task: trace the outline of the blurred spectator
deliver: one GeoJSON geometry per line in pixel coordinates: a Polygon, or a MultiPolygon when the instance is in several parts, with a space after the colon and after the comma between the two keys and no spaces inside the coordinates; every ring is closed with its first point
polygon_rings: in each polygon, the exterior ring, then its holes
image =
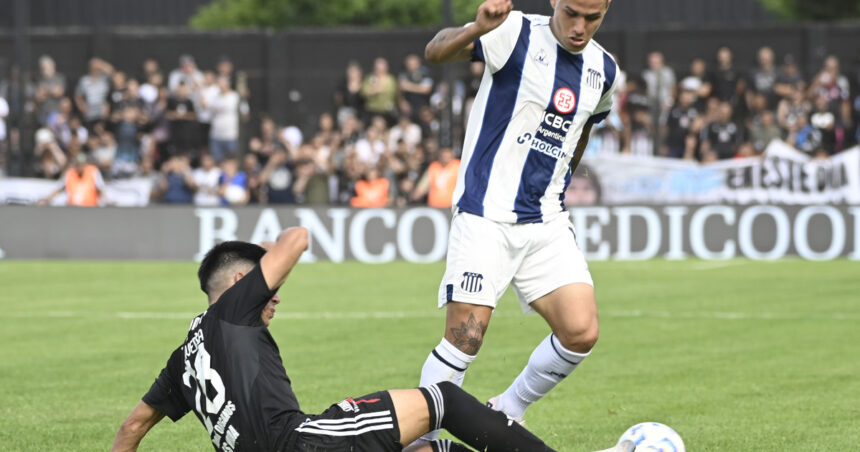
{"type": "Polygon", "coordinates": [[[406,115],[401,115],[396,125],[391,128],[388,134],[388,148],[393,149],[396,147],[398,142],[403,141],[410,153],[422,140],[422,132],[421,127],[411,121],[410,117],[406,115]]]}
{"type": "Polygon", "coordinates": [[[167,151],[169,155],[177,155],[181,153],[187,153],[193,156],[196,152],[197,125],[196,120],[196,114],[193,103],[189,97],[189,86],[183,83],[176,88],[175,95],[168,100],[165,117],[169,122],[169,142],[167,146],[167,151]]]}
{"type": "Polygon", "coordinates": [[[257,204],[261,202],[261,190],[260,175],[261,169],[259,161],[254,153],[246,153],[242,160],[242,170],[247,178],[247,186],[249,195],[248,202],[250,204],[257,204]]]}
{"type": "Polygon", "coordinates": [[[743,142],[743,131],[739,125],[733,121],[733,110],[730,103],[724,101],[719,104],[718,119],[708,124],[702,132],[702,148],[703,160],[709,161],[733,158],[737,153],[737,149],[743,142]]]}
{"type": "Polygon", "coordinates": [[[787,85],[786,88],[787,95],[779,102],[777,110],[777,124],[786,131],[799,130],[798,126],[799,118],[806,118],[811,110],[811,105],[806,99],[805,91],[792,85],[787,85]]]}
{"type": "Polygon", "coordinates": [[[48,116],[59,108],[60,100],[64,97],[66,88],[66,81],[63,74],[57,72],[54,60],[50,56],[44,55],[39,60],[40,73],[36,85],[35,99],[37,114],[40,124],[44,124],[48,116]]]}
{"type": "Polygon", "coordinates": [[[386,120],[390,124],[394,122],[396,115],[397,83],[395,79],[389,72],[388,62],[385,58],[379,57],[374,60],[373,72],[366,77],[363,82],[361,88],[361,93],[365,101],[365,108],[368,114],[382,115],[386,120]]]}
{"type": "Polygon", "coordinates": [[[695,105],[697,89],[683,89],[679,97],[677,104],[670,110],[667,121],[666,153],[663,153],[669,157],[675,158],[694,159],[695,141],[691,141],[691,134],[694,140],[695,136],[698,132],[695,127],[698,121],[700,115],[695,105]]]}
{"type": "Polygon", "coordinates": [[[4,98],[0,92],[0,177],[4,176],[7,165],[8,146],[7,145],[7,133],[6,120],[9,114],[9,106],[5,98],[4,98]]]}
{"type": "Polygon", "coordinates": [[[815,140],[817,145],[811,150],[816,151],[820,149],[827,155],[831,155],[836,151],[837,145],[837,130],[839,126],[836,116],[830,108],[830,103],[828,97],[822,94],[815,98],[814,107],[809,118],[809,126],[813,129],[812,133],[819,138],[815,140]]]}
{"type": "Polygon", "coordinates": [[[36,131],[35,138],[35,145],[34,154],[38,160],[34,164],[34,172],[37,177],[48,179],[55,179],[59,177],[65,167],[68,160],[65,154],[58,144],[53,132],[49,129],[45,128],[41,128],[36,131]]]}
{"type": "Polygon", "coordinates": [[[141,118],[141,110],[136,106],[130,105],[120,111],[120,118],[114,129],[116,144],[116,153],[112,168],[112,176],[116,178],[129,177],[137,173],[139,164],[141,159],[141,126],[139,122],[141,118]]]}
{"type": "Polygon", "coordinates": [[[171,93],[176,93],[183,84],[188,88],[189,92],[195,92],[203,83],[204,79],[203,75],[198,69],[193,57],[186,54],[179,57],[179,67],[171,71],[168,80],[168,87],[171,93]]]}
{"type": "Polygon", "coordinates": [[[783,57],[783,64],[778,73],[774,87],[774,92],[781,98],[791,97],[790,96],[794,89],[805,90],[805,83],[793,55],[788,54],[783,57]]]}
{"type": "Polygon", "coordinates": [[[426,68],[422,66],[420,57],[415,54],[408,54],[404,61],[404,71],[399,74],[398,79],[398,85],[403,101],[401,104],[401,110],[403,114],[413,118],[417,118],[418,113],[422,107],[429,105],[430,96],[433,91],[434,80],[429,76],[426,68]]]}
{"type": "Polygon", "coordinates": [[[89,62],[89,72],[80,78],[75,91],[75,103],[78,110],[83,116],[84,123],[88,129],[92,129],[95,122],[107,119],[109,112],[108,96],[111,88],[110,77],[113,71],[113,67],[105,61],[98,58],[92,58],[89,62]]]}
{"type": "Polygon", "coordinates": [[[733,55],[732,51],[727,47],[722,47],[718,49],[716,59],[716,66],[711,74],[712,95],[721,101],[728,102],[734,107],[738,103],[740,96],[745,91],[745,84],[740,72],[734,67],[733,55]]]}
{"type": "Polygon", "coordinates": [[[118,109],[120,105],[125,98],[125,93],[127,86],[128,79],[124,71],[114,71],[111,76],[111,87],[108,99],[110,111],[114,111],[118,109]]]}
{"type": "Polygon", "coordinates": [[[117,150],[117,145],[112,133],[106,130],[104,123],[99,122],[95,124],[87,140],[86,145],[92,157],[93,161],[99,168],[102,174],[112,174],[114,162],[117,150]]]}
{"type": "Polygon", "coordinates": [[[140,87],[139,94],[147,105],[153,105],[157,100],[159,95],[159,91],[163,86],[163,75],[159,72],[156,72],[149,74],[143,80],[146,82],[140,87]]]}
{"type": "Polygon", "coordinates": [[[713,89],[707,73],[707,65],[704,59],[700,58],[695,58],[691,61],[690,68],[690,72],[680,83],[681,88],[693,91],[696,95],[696,106],[699,111],[703,110],[706,99],[710,97],[713,89]]]}
{"type": "Polygon", "coordinates": [[[376,167],[370,166],[365,170],[364,177],[355,183],[355,195],[350,202],[351,207],[368,208],[381,208],[389,206],[389,193],[390,183],[386,178],[382,177],[376,167]]]}
{"type": "Polygon", "coordinates": [[[775,58],[773,50],[766,46],[759,49],[757,59],[757,67],[750,72],[748,85],[750,88],[747,92],[747,103],[752,110],[754,102],[754,95],[763,95],[766,102],[766,108],[771,109],[775,108],[778,101],[778,97],[775,91],[778,75],[775,65],[775,58]]]}
{"type": "Polygon", "coordinates": [[[644,70],[642,76],[645,81],[649,100],[656,110],[658,115],[670,109],[674,103],[676,84],[676,77],[674,71],[669,67],[665,65],[664,55],[660,52],[651,52],[648,56],[648,68],[644,70]]]}
{"type": "Polygon", "coordinates": [[[239,122],[239,115],[240,95],[231,89],[228,77],[219,75],[217,82],[218,93],[211,100],[210,109],[212,116],[212,126],[210,134],[210,152],[216,160],[220,162],[227,156],[236,156],[238,152],[239,122]]]}
{"type": "Polygon", "coordinates": [[[171,156],[163,165],[161,171],[161,177],[157,189],[160,194],[163,202],[173,204],[191,204],[193,201],[193,195],[196,188],[194,177],[191,170],[189,157],[184,154],[171,156]]]}
{"type": "Polygon", "coordinates": [[[222,175],[221,176],[219,194],[222,196],[222,205],[244,205],[248,203],[250,199],[250,195],[248,187],[248,177],[246,173],[240,170],[238,160],[234,157],[227,157],[221,164],[222,175]]]}
{"type": "Polygon", "coordinates": [[[292,204],[296,202],[293,186],[295,180],[293,173],[295,168],[292,164],[285,148],[277,148],[270,155],[267,162],[261,172],[259,178],[263,202],[271,204],[292,204]]]}
{"type": "Polygon", "coordinates": [[[197,189],[194,195],[194,204],[200,206],[216,206],[221,204],[221,198],[219,194],[221,173],[221,169],[217,166],[213,157],[208,154],[202,154],[200,158],[200,167],[193,171],[193,178],[197,189]]]}
{"type": "Polygon", "coordinates": [[[626,97],[622,102],[622,118],[626,135],[623,139],[624,144],[622,152],[640,156],[651,156],[654,152],[651,137],[654,126],[650,112],[651,105],[645,89],[644,82],[640,77],[630,77],[627,81],[626,97]]]}
{"type": "Polygon", "coordinates": [[[377,128],[371,127],[366,130],[365,136],[361,138],[355,143],[354,150],[359,162],[365,165],[375,166],[379,160],[380,156],[386,152],[386,144],[382,139],[381,134],[377,128]]]}
{"type": "Polygon", "coordinates": [[[345,78],[341,85],[335,90],[334,99],[338,124],[343,125],[348,117],[363,118],[364,114],[365,101],[362,93],[363,77],[363,73],[359,64],[355,61],[351,61],[346,67],[345,78]]]}
{"type": "Polygon", "coordinates": [[[100,173],[96,166],[88,163],[88,159],[86,153],[79,153],[75,158],[75,163],[73,167],[68,169],[64,174],[63,180],[58,188],[45,198],[38,202],[39,205],[47,205],[53,199],[65,190],[67,196],[67,205],[81,207],[95,207],[99,205],[99,201],[104,191],[104,183],[100,173]]]}
{"type": "MultiPolygon", "coordinates": [[[[211,143],[213,107],[214,100],[219,94],[220,90],[216,78],[215,73],[211,71],[205,71],[202,84],[196,89],[192,90],[191,99],[194,105],[198,125],[197,132],[198,136],[196,142],[210,147],[211,153],[211,143]]],[[[224,157],[215,156],[219,163],[224,157]]]]}
{"type": "Polygon", "coordinates": [[[418,183],[412,195],[412,200],[420,200],[427,196],[427,205],[431,207],[442,208],[450,208],[452,205],[452,200],[460,167],[460,160],[455,157],[453,149],[449,147],[441,148],[437,159],[429,165],[427,171],[418,183]]]}
{"type": "Polygon", "coordinates": [[[255,137],[250,140],[248,148],[250,152],[257,156],[258,161],[265,166],[273,154],[279,151],[286,151],[286,147],[281,141],[274,121],[269,117],[265,117],[261,120],[260,127],[260,133],[258,137],[255,137]]]}
{"type": "MultiPolygon", "coordinates": [[[[29,168],[25,169],[29,163],[28,158],[32,153],[28,152],[22,152],[22,142],[20,132],[21,126],[26,126],[28,122],[32,123],[35,119],[33,115],[35,108],[34,98],[36,90],[35,84],[22,78],[20,68],[16,65],[12,65],[8,79],[0,80],[0,96],[8,102],[9,112],[6,120],[7,132],[9,140],[5,161],[10,174],[20,174],[29,172],[29,168]]],[[[25,142],[33,142],[26,137],[25,142]]]]}
{"type": "Polygon", "coordinates": [[[750,131],[750,141],[756,154],[761,154],[767,147],[770,142],[774,140],[778,140],[782,139],[782,131],[776,122],[775,116],[772,111],[768,110],[762,113],[758,121],[755,122],[750,131]]]}

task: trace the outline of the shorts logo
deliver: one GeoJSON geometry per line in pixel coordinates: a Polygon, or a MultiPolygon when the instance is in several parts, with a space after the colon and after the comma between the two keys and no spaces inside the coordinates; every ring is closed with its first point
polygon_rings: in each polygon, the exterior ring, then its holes
{"type": "Polygon", "coordinates": [[[557,111],[562,114],[567,114],[573,111],[576,105],[576,95],[568,88],[558,88],[553,97],[553,103],[557,111]]]}
{"type": "Polygon", "coordinates": [[[483,275],[481,274],[469,272],[465,272],[463,275],[463,280],[460,285],[461,289],[467,292],[472,293],[480,292],[482,289],[482,283],[483,275]]]}

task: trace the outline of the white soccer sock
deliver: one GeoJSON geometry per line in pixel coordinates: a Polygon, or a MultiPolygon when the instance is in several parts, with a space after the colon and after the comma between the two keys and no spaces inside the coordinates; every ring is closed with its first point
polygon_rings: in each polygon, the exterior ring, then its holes
{"type": "Polygon", "coordinates": [[[591,352],[583,354],[570,351],[562,347],[557,337],[551,333],[533,352],[526,367],[507,390],[500,396],[497,408],[510,417],[520,420],[529,406],[544,396],[554,387],[574,370],[591,352]]]}
{"type": "MultiPolygon", "coordinates": [[[[420,386],[424,387],[444,381],[449,381],[461,387],[463,383],[466,371],[469,365],[475,358],[475,356],[466,354],[458,349],[443,337],[440,343],[429,355],[422,369],[420,382],[420,386]]],[[[427,441],[432,441],[437,439],[439,434],[439,430],[434,430],[421,437],[427,441]]]]}

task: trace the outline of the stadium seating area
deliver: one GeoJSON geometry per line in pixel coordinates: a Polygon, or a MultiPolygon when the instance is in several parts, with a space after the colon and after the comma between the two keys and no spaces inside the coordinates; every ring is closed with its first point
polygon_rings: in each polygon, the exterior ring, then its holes
{"type": "MultiPolygon", "coordinates": [[[[483,70],[481,63],[472,63],[468,77],[450,86],[433,79],[418,55],[409,55],[394,72],[385,58],[376,58],[371,68],[350,62],[341,85],[332,87],[334,101],[330,111],[320,115],[312,131],[281,123],[249,109],[247,80],[226,56],[213,68],[198,68],[192,55],[182,56],[176,69],[164,70],[154,59],[142,62],[140,73],[126,73],[99,59],[90,60],[90,72],[77,80],[67,80],[50,56],[41,56],[36,80],[22,80],[15,72],[0,83],[0,116],[6,121],[0,129],[0,174],[56,179],[82,154],[99,168],[105,180],[140,177],[153,180],[152,202],[208,205],[241,204],[348,204],[379,207],[427,204],[426,169],[442,155],[440,143],[452,142],[456,148],[483,70]],[[453,132],[443,127],[442,115],[450,108],[453,113],[453,132]],[[377,190],[372,197],[356,192],[357,185],[377,190]],[[21,137],[24,131],[35,130],[34,137],[21,137]]],[[[694,160],[704,163],[760,154],[770,140],[781,139],[811,156],[824,158],[856,144],[860,136],[860,67],[853,68],[834,57],[825,58],[819,73],[802,74],[792,55],[776,55],[770,48],[762,47],[752,71],[738,70],[730,48],[720,48],[712,62],[697,58],[686,68],[669,68],[658,51],[647,56],[647,69],[640,74],[621,74],[612,116],[594,130],[586,157],[600,153],[624,153],[694,160]]]]}

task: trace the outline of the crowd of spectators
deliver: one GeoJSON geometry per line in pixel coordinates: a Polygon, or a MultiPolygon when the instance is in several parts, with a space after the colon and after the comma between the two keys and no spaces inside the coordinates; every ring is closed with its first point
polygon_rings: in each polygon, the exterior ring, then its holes
{"type": "Polygon", "coordinates": [[[808,77],[802,73],[794,56],[789,53],[778,58],[770,47],[759,48],[753,69],[745,72],[737,68],[731,48],[723,47],[717,51],[712,66],[700,57],[691,61],[687,70],[677,72],[666,64],[663,53],[653,52],[647,56],[647,68],[639,75],[625,75],[624,88],[618,93],[613,115],[598,128],[590,152],[621,152],[639,155],[653,155],[699,161],[705,163],[726,159],[760,155],[772,140],[782,140],[812,157],[825,158],[857,144],[860,136],[860,65],[853,67],[853,73],[843,71],[838,58],[828,55],[819,71],[808,77]]]}
{"type": "MultiPolygon", "coordinates": [[[[15,70],[0,85],[0,130],[0,172],[59,180],[69,168],[97,167],[99,182],[134,177],[151,179],[153,202],[207,205],[278,204],[337,204],[367,207],[419,205],[448,206],[459,167],[456,148],[484,70],[481,63],[471,63],[466,77],[450,86],[434,80],[418,55],[407,55],[398,74],[393,74],[385,57],[377,58],[367,72],[356,62],[348,63],[341,84],[332,87],[333,105],[310,130],[276,124],[272,118],[261,115],[248,135],[239,132],[252,116],[246,79],[225,56],[210,70],[200,70],[191,55],[183,55],[175,69],[165,73],[154,58],[144,61],[139,74],[124,73],[98,57],[90,60],[88,73],[70,85],[49,55],[40,57],[38,77],[29,83],[15,70]],[[25,149],[20,124],[27,120],[35,122],[32,150],[25,149]],[[446,110],[453,113],[454,140],[440,119],[446,110]]],[[[852,146],[860,140],[860,68],[846,75],[837,58],[828,56],[819,72],[805,77],[792,54],[778,57],[768,46],[759,49],[755,68],[745,73],[736,67],[731,49],[720,48],[712,65],[697,57],[685,71],[668,66],[660,51],[647,55],[647,68],[639,74],[618,73],[619,87],[611,116],[594,130],[587,155],[617,152],[648,156],[653,155],[703,162],[761,154],[771,140],[780,139],[813,157],[826,157],[852,146]]]]}

